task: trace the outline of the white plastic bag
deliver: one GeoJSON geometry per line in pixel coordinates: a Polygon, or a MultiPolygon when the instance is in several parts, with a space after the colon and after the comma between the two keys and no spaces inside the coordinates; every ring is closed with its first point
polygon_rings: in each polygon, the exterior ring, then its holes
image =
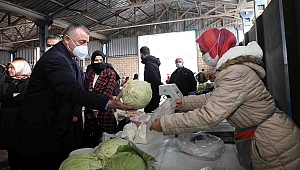
{"type": "Polygon", "coordinates": [[[136,130],[136,134],[134,138],[134,143],[139,144],[147,144],[146,135],[146,125],[143,121],[138,127],[137,132],[136,130]]]}
{"type": "Polygon", "coordinates": [[[182,134],[178,136],[177,141],[178,147],[180,151],[184,152],[197,157],[203,160],[216,160],[221,158],[225,150],[224,147],[224,141],[220,138],[216,136],[203,132],[199,132],[195,133],[192,133],[182,134]]]}
{"type": "Polygon", "coordinates": [[[121,138],[125,138],[126,136],[130,139],[129,140],[133,142],[136,132],[137,128],[136,124],[132,123],[131,121],[130,123],[125,125],[122,132],[121,137],[121,138]]]}
{"type": "Polygon", "coordinates": [[[176,106],[174,100],[170,98],[169,98],[165,100],[159,107],[155,109],[150,119],[146,125],[146,131],[147,143],[149,144],[162,141],[163,139],[163,133],[161,132],[153,131],[155,130],[150,131],[149,128],[152,125],[156,118],[160,118],[163,115],[167,115],[172,114],[175,112],[175,108],[176,106]]]}

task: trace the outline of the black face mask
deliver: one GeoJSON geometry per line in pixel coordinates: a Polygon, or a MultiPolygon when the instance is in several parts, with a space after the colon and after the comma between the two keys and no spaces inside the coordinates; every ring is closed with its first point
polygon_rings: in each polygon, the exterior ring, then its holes
{"type": "Polygon", "coordinates": [[[92,65],[95,72],[95,73],[99,75],[104,69],[105,67],[105,63],[103,62],[99,62],[101,63],[93,63],[92,65]]]}

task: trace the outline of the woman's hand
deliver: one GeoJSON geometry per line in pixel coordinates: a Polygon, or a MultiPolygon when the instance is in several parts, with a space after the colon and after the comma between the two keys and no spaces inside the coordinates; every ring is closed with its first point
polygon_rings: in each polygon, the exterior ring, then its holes
{"type": "Polygon", "coordinates": [[[162,132],[162,130],[160,122],[160,118],[156,118],[158,119],[155,119],[154,123],[150,126],[149,130],[154,130],[158,132],[162,132]]]}
{"type": "Polygon", "coordinates": [[[182,99],[180,98],[175,100],[176,108],[178,110],[182,112],[184,111],[183,108],[182,103],[182,99]]]}

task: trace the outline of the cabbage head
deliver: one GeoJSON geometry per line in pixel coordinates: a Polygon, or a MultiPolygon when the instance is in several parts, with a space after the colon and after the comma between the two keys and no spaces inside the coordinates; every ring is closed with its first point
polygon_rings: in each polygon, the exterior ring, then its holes
{"type": "Polygon", "coordinates": [[[119,167],[125,166],[128,170],[135,167],[135,165],[131,165],[131,163],[130,162],[138,164],[138,162],[140,162],[137,169],[141,170],[145,166],[147,170],[155,170],[155,168],[148,162],[156,162],[156,159],[152,156],[146,153],[137,147],[133,142],[129,141],[119,138],[114,138],[109,140],[108,140],[101,143],[94,153],[97,154],[103,155],[108,158],[107,159],[107,167],[111,168],[115,167],[116,170],[119,170],[118,166],[119,167]],[[122,161],[126,161],[124,160],[129,161],[128,165],[122,162],[122,161]],[[137,159],[137,162],[135,162],[136,160],[134,159],[130,160],[132,157],[137,159]],[[130,159],[124,158],[127,156],[130,157],[130,159]],[[143,166],[142,164],[140,160],[140,158],[143,162],[143,166]],[[126,153],[128,154],[119,154],[121,153],[126,153]]]}
{"type": "Polygon", "coordinates": [[[115,170],[147,170],[146,164],[142,158],[138,155],[132,152],[121,152],[114,154],[107,162],[107,167],[111,168],[115,170]]]}
{"type": "Polygon", "coordinates": [[[89,154],[86,153],[82,154],[77,154],[70,156],[61,163],[59,170],[94,170],[101,169],[105,167],[107,167],[107,161],[105,157],[103,155],[99,154],[89,154]]]}
{"type": "Polygon", "coordinates": [[[152,97],[152,91],[150,83],[146,82],[147,81],[133,80],[129,80],[128,82],[123,85],[123,90],[122,88],[123,93],[122,100],[124,104],[132,106],[136,106],[137,109],[141,109],[147,106],[150,101],[152,97]]]}
{"type": "Polygon", "coordinates": [[[107,157],[109,158],[116,153],[120,146],[124,146],[128,145],[128,141],[120,138],[112,138],[114,139],[107,140],[101,143],[97,149],[96,149],[94,153],[98,154],[102,154],[107,157]]]}

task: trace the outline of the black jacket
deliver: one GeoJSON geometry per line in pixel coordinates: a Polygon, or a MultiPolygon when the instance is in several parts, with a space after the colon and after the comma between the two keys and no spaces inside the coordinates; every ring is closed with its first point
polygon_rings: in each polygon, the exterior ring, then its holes
{"type": "Polygon", "coordinates": [[[145,64],[144,75],[144,81],[146,81],[151,84],[152,92],[157,95],[159,94],[158,86],[162,84],[161,81],[161,76],[159,68],[160,64],[161,64],[159,58],[157,58],[151,55],[148,55],[146,58],[142,59],[142,63],[145,64]]]}
{"type": "Polygon", "coordinates": [[[171,75],[170,79],[169,84],[175,83],[178,87],[181,92],[182,92],[183,96],[187,96],[189,92],[193,92],[197,90],[196,89],[197,84],[196,80],[192,71],[184,67],[179,71],[179,73],[177,68],[171,75]]]}
{"type": "Polygon", "coordinates": [[[0,94],[0,102],[2,102],[1,109],[13,107],[20,106],[24,98],[24,94],[26,91],[27,86],[29,81],[29,79],[12,80],[13,79],[5,79],[1,85],[0,94]],[[21,93],[15,97],[13,97],[13,93],[21,93]]]}
{"type": "Polygon", "coordinates": [[[21,132],[20,136],[21,142],[21,146],[19,150],[22,156],[29,157],[34,157],[39,156],[48,152],[55,152],[64,149],[65,153],[69,151],[70,141],[68,138],[69,134],[69,126],[72,114],[72,110],[75,104],[82,105],[102,111],[103,111],[108,101],[108,99],[85,90],[81,86],[80,72],[76,63],[72,58],[67,49],[62,42],[59,42],[42,56],[36,64],[32,72],[26,93],[25,95],[24,104],[21,109],[21,113],[19,119],[21,126],[21,132]]]}

